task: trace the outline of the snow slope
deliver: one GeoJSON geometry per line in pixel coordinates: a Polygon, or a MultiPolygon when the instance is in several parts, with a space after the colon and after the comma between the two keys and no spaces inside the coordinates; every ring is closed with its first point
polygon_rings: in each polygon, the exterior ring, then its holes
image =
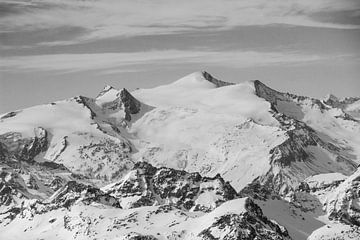
{"type": "MultiPolygon", "coordinates": [[[[34,137],[34,129],[40,127],[46,130],[48,135],[48,147],[44,150],[44,154],[35,161],[49,161],[63,164],[74,173],[78,173],[92,178],[101,179],[105,181],[123,176],[121,172],[132,167],[132,162],[130,158],[131,147],[131,143],[121,134],[119,129],[123,126],[130,123],[132,115],[140,114],[141,103],[136,102],[135,110],[132,104],[131,95],[124,89],[120,91],[105,88],[97,99],[93,99],[80,96],[66,100],[38,106],[18,111],[13,116],[3,115],[0,121],[0,135],[10,131],[18,134],[23,138],[29,138],[34,137]]],[[[146,110],[147,106],[142,110],[146,110]]]]}

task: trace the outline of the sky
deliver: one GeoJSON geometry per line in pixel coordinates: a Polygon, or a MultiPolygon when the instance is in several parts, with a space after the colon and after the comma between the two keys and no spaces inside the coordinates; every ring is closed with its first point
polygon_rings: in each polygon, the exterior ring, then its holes
{"type": "Polygon", "coordinates": [[[330,93],[340,97],[360,95],[360,0],[185,0],[179,1],[167,0],[0,0],[0,113],[81,95],[95,97],[105,85],[132,90],[139,88],[148,88],[170,83],[192,72],[204,70],[221,80],[235,83],[257,79],[277,90],[321,98],[330,93]]]}

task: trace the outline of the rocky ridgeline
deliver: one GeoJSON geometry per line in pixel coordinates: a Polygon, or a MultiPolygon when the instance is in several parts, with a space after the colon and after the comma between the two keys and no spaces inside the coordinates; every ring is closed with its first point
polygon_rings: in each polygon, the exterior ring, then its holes
{"type": "Polygon", "coordinates": [[[213,178],[203,177],[198,173],[188,173],[184,171],[167,168],[156,168],[145,162],[138,162],[125,178],[118,182],[104,188],[104,191],[118,198],[123,208],[131,208],[143,206],[147,206],[165,204],[172,204],[190,210],[194,210],[209,211],[224,202],[234,198],[238,195],[228,182],[226,182],[218,175],[213,178]]]}
{"type": "Polygon", "coordinates": [[[279,102],[283,101],[284,102],[292,102],[300,104],[301,103],[305,101],[310,101],[312,105],[316,105],[317,106],[321,109],[325,109],[326,108],[322,102],[320,100],[308,97],[295,95],[296,94],[287,93],[283,93],[275,90],[267,86],[260,81],[259,80],[255,80],[254,82],[255,92],[257,96],[263,98],[268,101],[271,105],[272,109],[277,112],[281,112],[280,108],[279,107],[279,102]]]}
{"type": "Polygon", "coordinates": [[[323,100],[325,104],[335,108],[339,108],[343,109],[348,105],[360,100],[360,98],[358,97],[349,97],[341,99],[339,99],[335,96],[331,94],[330,94],[323,100]]]}
{"type": "Polygon", "coordinates": [[[77,202],[80,201],[85,204],[98,203],[114,207],[120,207],[116,198],[113,197],[97,188],[74,181],[69,181],[66,185],[61,188],[56,192],[48,199],[44,202],[59,207],[63,207],[68,208],[77,202]]]}
{"type": "Polygon", "coordinates": [[[202,71],[202,74],[204,78],[205,79],[210,82],[214,84],[217,87],[222,87],[232,85],[234,85],[234,83],[231,83],[223,81],[217,79],[207,72],[206,71],[202,71]]]}
{"type": "Polygon", "coordinates": [[[203,230],[199,235],[200,239],[204,240],[213,239],[234,239],[251,240],[255,239],[268,240],[282,240],[291,239],[286,229],[274,221],[267,218],[263,213],[260,207],[253,202],[250,198],[245,198],[245,207],[246,211],[240,214],[225,214],[215,219],[211,226],[203,230]]]}

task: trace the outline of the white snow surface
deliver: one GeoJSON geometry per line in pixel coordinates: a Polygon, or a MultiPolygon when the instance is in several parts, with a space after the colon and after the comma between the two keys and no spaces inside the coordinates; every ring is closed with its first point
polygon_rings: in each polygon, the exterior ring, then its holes
{"type": "Polygon", "coordinates": [[[212,176],[219,172],[227,180],[229,180],[236,189],[240,189],[255,178],[269,170],[269,150],[284,141],[283,131],[278,128],[278,122],[269,114],[270,104],[263,99],[256,96],[254,92],[254,84],[250,82],[216,88],[214,84],[204,79],[201,73],[193,73],[171,84],[150,89],[135,90],[132,94],[142,102],[155,107],[155,109],[148,112],[141,118],[133,124],[129,132],[135,136],[139,141],[133,141],[139,152],[134,158],[143,159],[154,164],[183,169],[190,171],[198,171],[203,174],[212,176]]]}
{"type": "Polygon", "coordinates": [[[308,184],[310,188],[319,188],[328,186],[334,182],[335,181],[343,181],[348,177],[343,174],[339,173],[328,173],[324,174],[320,174],[309,177],[304,181],[308,184]]]}
{"type": "Polygon", "coordinates": [[[186,239],[195,239],[201,230],[208,227],[219,217],[228,214],[240,214],[246,212],[245,205],[246,198],[242,198],[229,201],[223,204],[210,213],[192,213],[176,209],[164,211],[158,206],[143,207],[125,210],[123,209],[113,208],[100,204],[84,205],[80,203],[76,204],[69,210],[63,208],[32,216],[30,213],[20,218],[16,218],[13,223],[2,227],[1,235],[2,239],[12,240],[31,239],[76,239],[80,240],[87,239],[128,239],[129,234],[140,233],[143,235],[151,235],[156,237],[160,240],[165,239],[171,239],[175,240],[186,239]]]}

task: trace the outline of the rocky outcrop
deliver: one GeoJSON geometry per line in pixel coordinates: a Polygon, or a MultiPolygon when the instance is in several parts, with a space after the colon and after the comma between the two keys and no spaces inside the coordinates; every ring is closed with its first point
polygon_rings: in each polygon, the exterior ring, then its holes
{"type": "Polygon", "coordinates": [[[270,161],[272,165],[277,165],[283,167],[290,166],[292,162],[301,161],[306,161],[309,156],[305,149],[309,146],[316,146],[317,144],[318,137],[315,136],[315,131],[303,123],[289,117],[283,114],[274,114],[274,117],[278,120],[281,125],[281,128],[286,131],[287,138],[284,142],[269,151],[271,155],[270,161]]]}
{"type": "MultiPolygon", "coordinates": [[[[46,151],[48,147],[47,131],[43,127],[38,127],[34,129],[34,137],[28,138],[24,138],[21,133],[14,132],[10,132],[0,135],[0,148],[5,148],[8,155],[20,161],[33,161],[36,156],[42,152],[46,151]]],[[[4,151],[0,156],[0,158],[5,158],[4,151]]]]}
{"type": "Polygon", "coordinates": [[[0,162],[4,162],[8,159],[9,155],[8,151],[7,150],[5,145],[0,142],[0,162]]]}
{"type": "Polygon", "coordinates": [[[20,193],[13,187],[9,184],[2,180],[0,180],[0,207],[6,207],[15,205],[18,201],[18,199],[24,198],[22,197],[24,196],[20,193]]]}
{"type": "Polygon", "coordinates": [[[131,120],[131,116],[132,114],[136,114],[140,111],[141,103],[136,99],[125,89],[125,88],[121,90],[119,94],[119,97],[124,108],[126,114],[125,116],[125,120],[129,121],[131,120]]]}
{"type": "Polygon", "coordinates": [[[338,220],[342,222],[347,224],[360,226],[360,204],[359,206],[360,198],[360,168],[355,173],[350,176],[335,189],[328,194],[325,204],[325,208],[328,214],[330,220],[338,220]]]}
{"type": "Polygon", "coordinates": [[[1,120],[14,117],[20,112],[22,111],[12,111],[10,112],[9,112],[0,117],[0,121],[1,120]]]}
{"type": "Polygon", "coordinates": [[[237,196],[236,191],[218,175],[213,178],[201,177],[199,173],[188,173],[184,171],[167,168],[156,168],[145,162],[137,162],[133,170],[119,182],[110,185],[104,188],[104,191],[118,198],[123,208],[131,208],[163,204],[170,204],[190,210],[191,209],[195,211],[199,210],[204,211],[209,211],[224,202],[237,196]]]}
{"type": "Polygon", "coordinates": [[[217,79],[211,75],[207,72],[206,71],[202,71],[202,74],[204,78],[205,79],[210,82],[214,84],[217,87],[223,87],[225,86],[234,85],[234,83],[225,82],[217,79]]]}
{"type": "Polygon", "coordinates": [[[120,207],[117,200],[113,197],[97,188],[74,181],[69,181],[66,185],[61,188],[50,197],[50,198],[45,202],[58,207],[63,207],[68,208],[74,204],[75,202],[80,201],[86,204],[89,204],[95,202],[114,207],[120,207]]]}
{"type": "Polygon", "coordinates": [[[335,108],[339,108],[343,109],[348,105],[360,100],[360,98],[358,97],[349,97],[341,99],[340,99],[335,96],[331,94],[329,94],[323,101],[325,104],[335,108]]]}
{"type": "Polygon", "coordinates": [[[275,90],[265,85],[265,84],[258,80],[254,80],[255,94],[259,97],[263,98],[267,101],[271,103],[271,106],[273,110],[277,112],[286,114],[287,113],[283,112],[279,106],[279,102],[286,102],[295,103],[292,107],[294,108],[302,102],[307,101],[311,102],[312,105],[316,105],[317,106],[321,109],[325,109],[324,105],[320,100],[308,97],[295,95],[296,94],[287,93],[283,93],[275,90]]]}
{"type": "MultiPolygon", "coordinates": [[[[21,218],[26,218],[30,220],[35,216],[39,214],[43,214],[60,208],[70,209],[73,205],[77,203],[81,203],[87,205],[95,203],[105,205],[111,207],[120,208],[117,200],[113,197],[103,192],[99,189],[91,186],[75,182],[76,181],[70,181],[56,192],[51,197],[46,200],[32,199],[27,200],[25,199],[20,203],[0,213],[0,223],[5,222],[8,224],[14,219],[18,216],[21,218]]],[[[6,191],[11,191],[7,187],[6,191]]]]}
{"type": "Polygon", "coordinates": [[[247,210],[239,214],[231,213],[222,215],[216,218],[215,219],[211,226],[205,229],[198,235],[201,239],[205,240],[212,239],[242,239],[246,240],[257,239],[271,240],[278,239],[291,239],[286,229],[278,224],[274,221],[269,219],[263,215],[261,208],[254,203],[251,199],[247,198],[245,202],[245,209],[247,210]]]}

